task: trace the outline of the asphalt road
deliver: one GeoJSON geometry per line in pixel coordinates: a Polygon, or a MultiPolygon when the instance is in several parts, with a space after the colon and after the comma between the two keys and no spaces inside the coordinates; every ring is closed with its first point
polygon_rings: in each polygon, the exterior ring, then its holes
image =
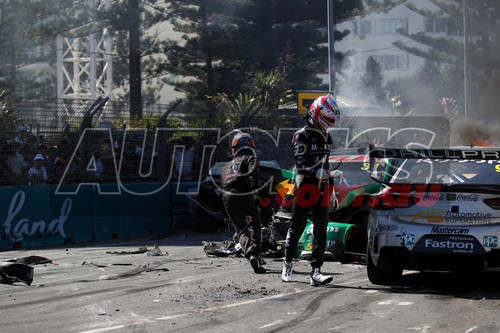
{"type": "Polygon", "coordinates": [[[20,282],[12,284],[0,284],[0,332],[309,332],[500,332],[500,273],[463,274],[406,272],[401,286],[376,286],[367,281],[365,266],[332,262],[326,262],[322,270],[335,276],[333,282],[327,286],[311,287],[308,283],[309,263],[297,262],[294,266],[293,283],[283,283],[280,278],[282,261],[266,257],[268,273],[261,275],[254,274],[246,260],[238,257],[207,257],[203,251],[202,241],[219,241],[229,239],[230,234],[214,234],[179,234],[156,240],[146,238],[50,248],[1,252],[0,261],[35,255],[49,258],[52,263],[34,265],[34,280],[30,286],[20,282]],[[138,250],[142,247],[152,248],[154,244],[158,244],[163,256],[150,256],[138,250]]]}

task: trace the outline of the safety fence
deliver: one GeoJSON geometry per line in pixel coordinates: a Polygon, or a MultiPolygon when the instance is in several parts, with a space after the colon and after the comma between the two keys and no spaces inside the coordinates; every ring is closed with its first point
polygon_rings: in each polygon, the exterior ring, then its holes
{"type": "MultiPolygon", "coordinates": [[[[25,186],[88,183],[139,182],[151,182],[169,180],[189,180],[206,176],[209,166],[228,159],[229,143],[236,127],[247,129],[255,136],[260,157],[264,160],[272,160],[284,167],[291,165],[290,152],[277,146],[276,138],[280,131],[280,125],[296,128],[301,125],[301,117],[295,109],[261,111],[260,115],[242,113],[239,121],[230,123],[216,112],[202,111],[182,105],[181,101],[168,105],[142,106],[142,120],[130,119],[130,104],[109,101],[101,98],[95,101],[77,100],[16,99],[3,102],[0,118],[0,186],[25,186]]],[[[281,139],[288,146],[292,135],[282,131],[281,139]]]]}
{"type": "MultiPolygon", "coordinates": [[[[230,151],[230,142],[236,130],[244,130],[254,136],[260,161],[278,168],[290,168],[294,162],[290,143],[294,132],[305,124],[303,118],[296,109],[264,110],[251,107],[233,120],[210,108],[184,104],[179,101],[170,105],[141,106],[143,119],[130,119],[130,105],[100,99],[95,101],[20,99],[9,100],[0,97],[0,218],[3,222],[0,228],[0,250],[15,248],[161,234],[183,229],[207,228],[196,224],[206,222],[193,216],[188,195],[195,195],[212,167],[228,162],[230,151]]],[[[446,119],[429,117],[418,118],[375,116],[358,117],[356,110],[344,110],[333,132],[334,148],[366,147],[370,144],[404,147],[411,142],[421,147],[442,146],[449,144],[450,128],[446,119]]]]}
{"type": "MultiPolygon", "coordinates": [[[[305,124],[297,109],[265,110],[252,106],[235,116],[207,106],[178,101],[169,105],[141,105],[142,119],[130,118],[131,105],[100,98],[96,101],[80,100],[15,99],[10,101],[3,97],[0,117],[0,186],[28,186],[78,184],[85,183],[132,183],[175,181],[201,181],[215,163],[227,161],[230,153],[230,141],[236,129],[246,130],[254,137],[260,159],[285,168],[292,167],[293,161],[290,144],[293,133],[305,124]]],[[[423,146],[449,144],[450,130],[448,122],[443,118],[423,117],[419,118],[376,116],[357,116],[362,110],[345,107],[333,133],[334,148],[357,147],[366,147],[370,144],[400,146],[413,142],[423,146]]]]}

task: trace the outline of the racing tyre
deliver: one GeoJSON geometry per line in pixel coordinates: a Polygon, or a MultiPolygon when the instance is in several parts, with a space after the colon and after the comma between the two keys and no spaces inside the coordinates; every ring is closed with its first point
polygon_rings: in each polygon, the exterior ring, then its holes
{"type": "Polygon", "coordinates": [[[383,251],[386,253],[381,253],[379,257],[379,265],[375,265],[372,259],[371,254],[369,248],[367,251],[367,274],[369,279],[373,284],[384,285],[393,285],[398,283],[401,279],[402,274],[403,270],[398,262],[395,254],[388,251],[383,251]]]}

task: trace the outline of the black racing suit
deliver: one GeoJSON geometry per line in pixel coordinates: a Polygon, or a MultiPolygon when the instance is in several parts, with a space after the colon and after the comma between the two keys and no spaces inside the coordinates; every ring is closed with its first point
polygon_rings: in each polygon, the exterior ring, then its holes
{"type": "Polygon", "coordinates": [[[223,167],[221,178],[222,198],[225,209],[231,221],[235,226],[238,238],[244,254],[248,259],[252,254],[257,256],[261,254],[261,231],[262,225],[257,204],[258,197],[255,194],[261,184],[261,180],[259,171],[260,165],[256,156],[248,149],[241,149],[239,155],[236,156],[223,167]]]}
{"type": "Polygon", "coordinates": [[[292,145],[297,172],[295,181],[294,200],[292,204],[292,211],[291,224],[287,234],[285,248],[285,260],[290,263],[297,255],[297,248],[298,242],[306,226],[309,213],[312,208],[313,236],[311,262],[312,268],[320,268],[323,264],[326,245],[326,233],[330,208],[333,197],[333,182],[329,183],[329,178],[319,179],[316,174],[319,169],[329,170],[328,159],[332,144],[331,136],[307,125],[293,134],[292,145]]]}

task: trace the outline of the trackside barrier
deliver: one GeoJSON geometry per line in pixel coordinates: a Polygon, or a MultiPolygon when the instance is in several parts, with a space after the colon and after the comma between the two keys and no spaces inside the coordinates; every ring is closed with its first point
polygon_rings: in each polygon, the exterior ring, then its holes
{"type": "Polygon", "coordinates": [[[169,208],[169,213],[172,230],[193,229],[197,229],[197,223],[196,218],[193,218],[194,213],[191,201],[188,196],[189,193],[197,193],[199,184],[199,182],[188,181],[184,182],[174,182],[170,183],[169,208]]]}
{"type": "MultiPolygon", "coordinates": [[[[178,230],[192,229],[195,224],[194,216],[189,209],[189,199],[185,194],[177,194],[178,183],[167,184],[163,187],[156,183],[134,183],[126,185],[126,192],[122,189],[119,193],[111,194],[117,187],[109,184],[91,185],[82,185],[76,192],[74,187],[59,187],[59,194],[55,194],[56,186],[32,187],[18,187],[0,188],[0,246],[0,250],[6,250],[72,243],[77,243],[143,236],[160,236],[178,230]]],[[[180,184],[179,189],[196,188],[194,184],[180,184]]]]}

